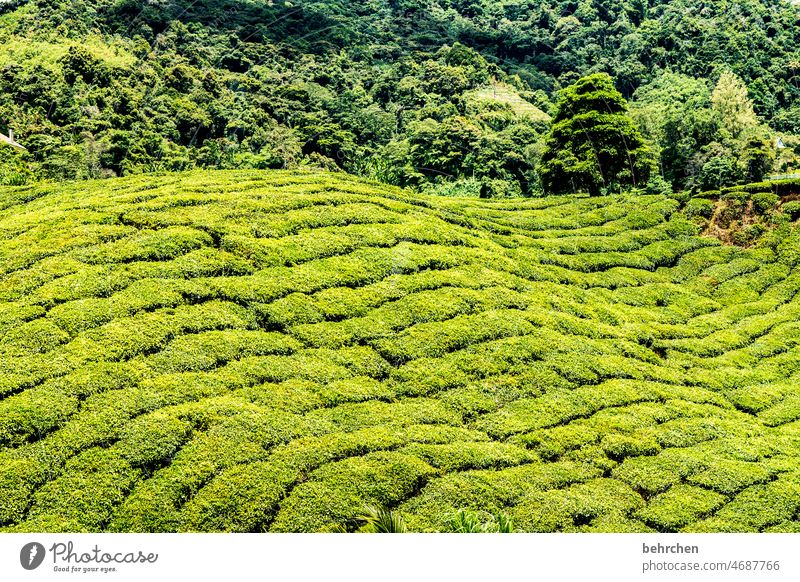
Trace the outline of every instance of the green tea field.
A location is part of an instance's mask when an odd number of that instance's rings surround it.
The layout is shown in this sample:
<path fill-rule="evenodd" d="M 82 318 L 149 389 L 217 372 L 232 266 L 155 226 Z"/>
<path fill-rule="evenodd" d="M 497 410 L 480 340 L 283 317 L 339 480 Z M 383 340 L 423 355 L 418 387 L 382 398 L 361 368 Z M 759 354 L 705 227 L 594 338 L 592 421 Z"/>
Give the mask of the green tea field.
<path fill-rule="evenodd" d="M 745 249 L 703 235 L 675 200 L 662 196 L 564 197 L 494 200 L 421 197 L 337 173 L 221 171 L 0 188 L 0 532 L 95 532 L 305 532 L 353 530 L 366 505 L 390 509 L 402 517 L 410 531 L 449 531 L 459 510 L 490 520 L 502 513 L 519 532 L 800 532 L 800 238 L 795 228 Z"/>

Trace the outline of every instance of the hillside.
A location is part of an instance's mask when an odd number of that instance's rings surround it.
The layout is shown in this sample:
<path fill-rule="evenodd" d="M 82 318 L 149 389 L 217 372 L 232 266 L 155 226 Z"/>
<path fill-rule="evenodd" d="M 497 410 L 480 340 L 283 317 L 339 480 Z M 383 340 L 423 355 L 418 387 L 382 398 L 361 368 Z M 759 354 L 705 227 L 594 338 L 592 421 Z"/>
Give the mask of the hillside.
<path fill-rule="evenodd" d="M 366 503 L 396 509 L 413 531 L 446 531 L 455 511 L 503 512 L 519 531 L 796 531 L 800 506 L 800 345 L 800 251 L 796 230 L 748 251 L 697 235 L 672 200 L 661 196 L 563 197 L 509 201 L 425 198 L 339 174 L 249 171 L 178 174 L 0 189 L 0 531 L 316 531 L 350 529 Z"/>
<path fill-rule="evenodd" d="M 203 168 L 232 169 L 335 169 L 422 192 L 497 197 L 541 195 L 539 156 L 562 91 L 587 74 L 607 72 L 627 100 L 668 184 L 656 184 L 650 192 L 715 188 L 759 180 L 767 175 L 796 173 L 800 165 L 800 8 L 784 0 L 545 0 L 305 0 L 301 2 L 225 0 L 16 0 L 0 4 L 0 134 L 13 131 L 27 151 L 0 154 L 0 186 Z M 778 136 L 787 147 L 773 152 Z M 744 103 L 747 116 L 734 112 Z"/>

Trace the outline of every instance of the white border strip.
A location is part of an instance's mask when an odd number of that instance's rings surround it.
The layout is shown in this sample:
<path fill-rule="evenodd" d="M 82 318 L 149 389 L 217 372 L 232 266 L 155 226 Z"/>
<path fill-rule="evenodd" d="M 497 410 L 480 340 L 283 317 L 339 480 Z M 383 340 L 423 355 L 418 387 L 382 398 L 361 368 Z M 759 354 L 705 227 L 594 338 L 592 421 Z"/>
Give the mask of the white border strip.
<path fill-rule="evenodd" d="M 415 581 L 572 580 L 730 580 L 800 581 L 799 534 L 669 534 L 649 535 L 627 534 L 406 534 L 402 535 L 350 534 L 0 534 L 0 581 L 99 580 L 114 582 L 152 580 L 181 580 L 222 582 L 226 580 L 357 581 Z M 47 551 L 38 568 L 26 571 L 21 561 L 31 559 L 31 546 L 38 543 Z M 32 560 L 38 560 L 38 548 Z"/>

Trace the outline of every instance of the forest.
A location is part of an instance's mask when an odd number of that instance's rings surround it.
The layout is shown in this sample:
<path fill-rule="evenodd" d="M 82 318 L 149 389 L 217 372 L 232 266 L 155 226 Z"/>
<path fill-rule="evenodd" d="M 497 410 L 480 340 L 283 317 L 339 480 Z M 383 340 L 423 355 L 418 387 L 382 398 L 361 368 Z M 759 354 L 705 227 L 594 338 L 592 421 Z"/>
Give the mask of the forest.
<path fill-rule="evenodd" d="M 13 133 L 26 150 L 2 149 L 0 184 L 83 179 L 198 168 L 253 169 L 310 167 L 345 172 L 424 193 L 489 197 L 536 196 L 557 191 L 551 185 L 569 183 L 599 194 L 634 185 L 651 193 L 688 190 L 700 191 L 762 180 L 765 176 L 793 174 L 800 140 L 800 31 L 797 6 L 782 1 L 622 0 L 379 0 L 282 2 L 243 0 L 171 0 L 155 3 L 144 0 L 17 0 L 0 4 L 0 132 Z M 564 93 L 582 77 L 603 73 L 612 80 L 603 86 L 629 130 L 638 135 L 639 168 L 620 181 L 603 175 L 581 182 L 553 172 L 552 148 L 566 143 L 547 142 L 559 119 L 571 116 L 563 110 Z"/>

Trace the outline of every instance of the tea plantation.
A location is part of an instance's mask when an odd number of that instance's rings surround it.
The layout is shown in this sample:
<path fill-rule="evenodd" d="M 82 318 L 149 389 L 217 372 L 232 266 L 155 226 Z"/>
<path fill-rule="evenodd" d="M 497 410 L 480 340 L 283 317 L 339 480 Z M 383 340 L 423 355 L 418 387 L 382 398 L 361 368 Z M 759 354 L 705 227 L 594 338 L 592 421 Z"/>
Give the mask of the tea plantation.
<path fill-rule="evenodd" d="M 396 510 L 411 531 L 443 531 L 460 510 L 509 517 L 516 531 L 649 532 L 800 531 L 800 241 L 793 227 L 745 250 L 702 235 L 674 200 L 662 196 L 566 197 L 490 201 L 420 197 L 339 174 L 249 171 L 197 173 L 0 189 L 0 531 L 149 532 L 194 531 L 283 532 L 349 530 L 366 505 Z"/>

